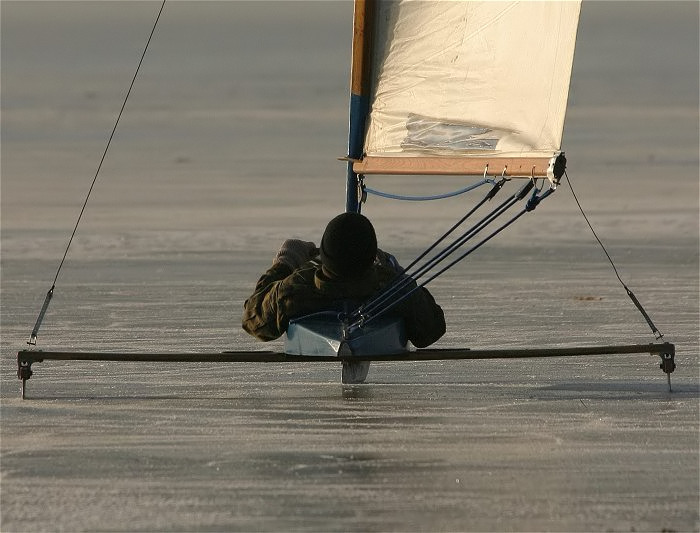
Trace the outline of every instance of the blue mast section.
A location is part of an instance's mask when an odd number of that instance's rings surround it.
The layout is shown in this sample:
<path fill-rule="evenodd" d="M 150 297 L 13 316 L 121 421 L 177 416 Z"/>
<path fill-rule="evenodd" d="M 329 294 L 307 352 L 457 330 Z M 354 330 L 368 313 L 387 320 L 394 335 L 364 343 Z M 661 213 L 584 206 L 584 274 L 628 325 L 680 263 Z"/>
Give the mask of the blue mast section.
<path fill-rule="evenodd" d="M 363 152 L 363 147 L 365 128 L 365 122 L 367 117 L 369 105 L 369 99 L 367 95 L 351 94 L 350 103 L 348 154 L 350 160 L 347 165 L 346 200 L 346 212 L 360 212 L 360 203 L 358 197 L 358 174 L 353 171 L 353 160 L 361 159 Z"/>

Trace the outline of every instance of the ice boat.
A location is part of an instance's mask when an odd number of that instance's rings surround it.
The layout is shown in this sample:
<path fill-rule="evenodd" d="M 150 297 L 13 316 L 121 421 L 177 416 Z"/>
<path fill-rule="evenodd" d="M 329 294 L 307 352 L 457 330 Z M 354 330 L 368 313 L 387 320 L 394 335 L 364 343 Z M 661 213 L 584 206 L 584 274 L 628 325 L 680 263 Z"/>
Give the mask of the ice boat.
<path fill-rule="evenodd" d="M 555 191 L 567 164 L 561 146 L 580 9 L 580 1 L 519 2 L 472 1 L 450 2 L 356 0 L 354 4 L 349 134 L 346 181 L 346 211 L 359 211 L 368 194 L 382 194 L 368 185 L 371 180 L 380 175 L 446 175 L 472 176 L 475 183 L 456 194 L 488 185 L 489 191 L 477 207 L 498 195 L 506 181 L 522 179 L 523 186 L 465 232 L 455 230 L 472 212 L 468 213 L 406 271 L 413 280 L 424 284 L 486 243 L 520 217 L 531 212 Z M 30 337 L 31 349 L 18 351 L 18 377 L 22 382 L 22 397 L 34 363 L 48 360 L 175 362 L 232 362 L 343 361 L 348 381 L 363 381 L 368 360 L 399 361 L 439 359 L 487 359 L 499 357 L 555 357 L 643 353 L 661 356 L 661 369 L 669 376 L 674 368 L 675 345 L 663 342 L 639 345 L 532 348 L 500 350 L 441 349 L 407 350 L 401 326 L 385 314 L 392 304 L 392 287 L 351 317 L 312 317 L 294 322 L 288 333 L 284 352 L 145 353 L 47 352 L 33 348 L 61 269 L 62 261 Z M 511 208 L 518 211 L 493 231 L 487 230 Z M 658 331 L 629 290 L 629 294 L 656 335 Z"/>

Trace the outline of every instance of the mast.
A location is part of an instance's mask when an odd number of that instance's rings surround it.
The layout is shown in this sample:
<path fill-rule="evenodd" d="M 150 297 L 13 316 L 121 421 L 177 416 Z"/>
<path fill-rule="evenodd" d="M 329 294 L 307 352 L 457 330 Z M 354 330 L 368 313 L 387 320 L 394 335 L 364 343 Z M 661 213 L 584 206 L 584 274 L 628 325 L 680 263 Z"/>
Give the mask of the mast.
<path fill-rule="evenodd" d="M 369 99 L 371 63 L 370 59 L 373 22 L 375 11 L 375 0 L 355 0 L 354 8 L 353 27 L 352 59 L 351 64 L 349 127 L 348 156 L 346 190 L 346 212 L 360 212 L 358 197 L 358 174 L 353 167 L 353 161 L 362 159 L 365 130 L 365 124 L 369 109 Z"/>

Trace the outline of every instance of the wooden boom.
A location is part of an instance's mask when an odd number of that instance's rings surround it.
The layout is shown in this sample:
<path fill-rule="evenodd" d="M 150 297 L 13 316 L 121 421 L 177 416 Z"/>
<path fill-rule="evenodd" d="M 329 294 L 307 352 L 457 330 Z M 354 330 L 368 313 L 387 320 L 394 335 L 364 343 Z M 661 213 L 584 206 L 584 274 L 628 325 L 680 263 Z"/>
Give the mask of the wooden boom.
<path fill-rule="evenodd" d="M 511 178 L 540 178 L 547 177 L 553 157 L 530 158 L 484 157 L 390 157 L 386 156 L 378 157 L 367 156 L 353 164 L 353 170 L 358 174 L 383 174 L 406 175 L 416 174 L 441 175 L 483 175 L 487 168 L 490 173 Z"/>

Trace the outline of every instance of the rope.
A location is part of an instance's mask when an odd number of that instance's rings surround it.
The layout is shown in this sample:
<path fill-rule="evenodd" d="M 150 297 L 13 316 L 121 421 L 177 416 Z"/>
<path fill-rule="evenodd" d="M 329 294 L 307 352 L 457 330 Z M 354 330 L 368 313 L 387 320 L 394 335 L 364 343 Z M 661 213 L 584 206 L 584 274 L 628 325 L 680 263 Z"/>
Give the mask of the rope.
<path fill-rule="evenodd" d="M 404 272 L 377 297 L 358 309 L 351 315 L 352 321 L 347 328 L 349 332 L 360 327 L 377 318 L 421 288 L 429 283 L 465 258 L 508 227 L 525 214 L 535 209 L 540 202 L 554 192 L 553 187 L 539 196 L 540 189 L 535 188 L 525 207 L 512 218 L 437 272 L 419 285 L 416 281 L 432 270 L 458 248 L 462 246 L 517 202 L 523 199 L 535 184 L 530 180 L 524 187 L 494 210 L 452 243 L 420 267 L 415 274 L 409 275 Z M 416 286 L 402 294 L 398 293 L 414 282 Z"/>
<path fill-rule="evenodd" d="M 404 273 L 409 270 L 436 247 L 458 227 L 462 224 L 478 209 L 486 202 L 494 198 L 506 182 L 506 178 L 503 178 L 497 182 L 494 182 L 491 190 L 479 202 L 445 233 L 411 263 L 404 269 Z"/>
<path fill-rule="evenodd" d="M 528 181 L 518 192 L 507 199 L 442 250 L 419 267 L 414 272 L 410 272 L 410 268 L 414 266 L 418 260 L 413 261 L 402 273 L 375 298 L 365 304 L 361 311 L 366 313 L 374 310 L 412 282 L 417 280 L 448 257 L 456 250 L 463 245 L 511 207 L 526 194 L 533 186 L 532 181 Z M 486 199 L 491 199 L 495 194 L 498 183 L 476 207 L 482 205 Z M 475 209 L 471 209 L 467 216 L 473 213 Z M 430 247 L 428 251 L 435 247 L 437 242 Z M 426 250 L 420 257 L 426 256 Z"/>
<path fill-rule="evenodd" d="M 595 231 L 584 211 L 573 188 L 570 179 L 565 170 L 564 175 L 577 205 L 583 217 L 594 236 L 609 261 L 618 280 L 625 290 L 628 296 L 647 322 L 657 340 L 663 339 L 663 335 L 657 328 L 650 317 L 634 294 L 624 282 L 621 277 L 610 255 Z"/>
<path fill-rule="evenodd" d="M 385 198 L 397 200 L 410 201 L 427 201 L 443 199 L 452 197 L 469 192 L 479 187 L 488 183 L 495 184 L 495 180 L 488 178 L 486 178 L 481 181 L 459 190 L 454 191 L 437 195 L 425 196 L 407 196 L 384 192 L 373 189 L 367 187 L 363 187 L 363 190 L 371 194 Z"/>
<path fill-rule="evenodd" d="M 165 6 L 166 0 L 163 0 L 134 74 L 112 130 L 85 199 L 63 255 L 57 270 L 51 287 L 47 293 L 45 300 L 34 327 L 31 334 L 28 344 L 35 345 L 39 329 L 53 294 L 55 286 L 72 243 L 92 192 L 109 149 L 119 123 L 134 85 L 159 20 Z"/>
<path fill-rule="evenodd" d="M 385 305 L 370 316 L 362 318 L 362 326 L 381 316 L 392 308 L 418 290 L 426 285 L 461 261 L 512 224 L 529 210 L 525 208 L 511 219 L 502 225 L 478 243 L 470 248 L 447 265 L 432 275 L 425 281 L 403 294 L 397 299 Z"/>

